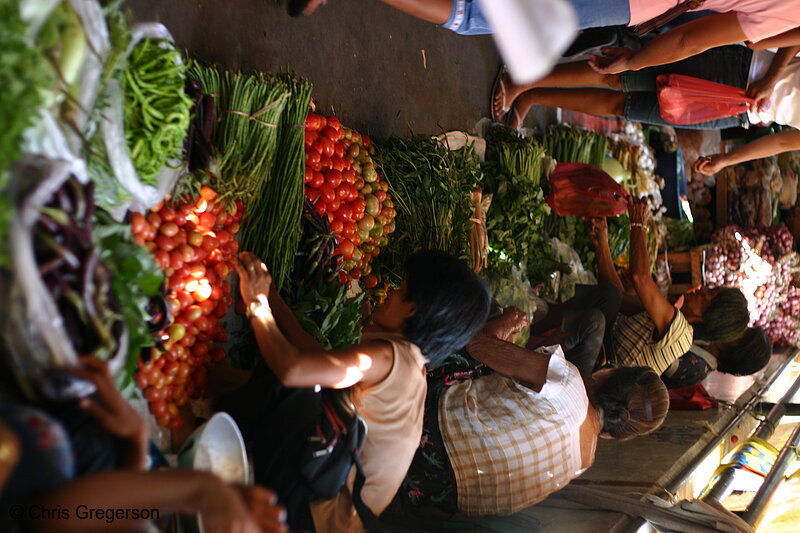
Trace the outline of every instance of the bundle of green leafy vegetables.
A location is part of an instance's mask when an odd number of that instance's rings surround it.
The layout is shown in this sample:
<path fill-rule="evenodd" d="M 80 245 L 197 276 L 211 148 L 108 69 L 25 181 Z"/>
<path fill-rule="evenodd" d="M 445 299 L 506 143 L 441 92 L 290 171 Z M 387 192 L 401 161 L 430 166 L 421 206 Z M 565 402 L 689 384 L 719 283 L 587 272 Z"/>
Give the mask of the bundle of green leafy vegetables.
<path fill-rule="evenodd" d="M 151 319 L 151 315 L 148 309 L 152 298 L 163 295 L 164 274 L 157 265 L 151 253 L 133 241 L 130 225 L 117 223 L 104 211 L 98 210 L 95 215 L 95 223 L 94 232 L 101 251 L 100 259 L 106 264 L 112 275 L 112 288 L 121 306 L 123 319 L 128 328 L 129 334 L 128 352 L 124 369 L 118 377 L 118 386 L 122 389 L 133 383 L 132 377 L 136 369 L 137 358 L 142 348 L 153 346 L 154 342 L 148 324 Z"/>
<path fill-rule="evenodd" d="M 361 323 L 362 303 L 365 292 L 353 297 L 347 297 L 347 285 L 340 285 L 338 279 L 310 284 L 301 284 L 294 293 L 288 303 L 303 328 L 323 345 L 327 349 L 335 349 L 359 343 L 362 327 Z"/>
<path fill-rule="evenodd" d="M 417 251 L 429 249 L 441 250 L 470 261 L 470 234 L 472 230 L 472 192 L 482 186 L 483 175 L 478 158 L 471 145 L 451 151 L 427 135 L 412 135 L 409 139 L 392 138 L 376 148 L 375 158 L 389 183 L 389 191 L 397 211 L 396 228 L 388 245 L 375 260 L 374 267 L 385 282 L 397 285 L 401 282 L 405 258 Z"/>
<path fill-rule="evenodd" d="M 484 173 L 484 192 L 493 194 L 487 220 L 487 229 L 490 249 L 489 269 L 494 275 L 509 276 L 513 266 L 523 269 L 533 285 L 543 282 L 557 267 L 551 243 L 542 232 L 544 219 L 551 211 L 544 199 L 546 182 L 543 166 L 547 159 L 544 148 L 536 139 L 522 137 L 505 127 L 494 127 L 487 134 L 487 161 L 482 166 Z"/>
<path fill-rule="evenodd" d="M 8 264 L 8 226 L 13 208 L 5 192 L 9 178 L 8 167 L 21 156 L 21 144 L 23 132 L 38 118 L 38 110 L 43 103 L 43 91 L 55 83 L 55 75 L 37 44 L 27 43 L 24 37 L 27 25 L 21 18 L 19 10 L 21 4 L 16 0 L 0 0 L 0 85 L 2 89 L 0 93 L 0 160 L 0 268 Z"/>

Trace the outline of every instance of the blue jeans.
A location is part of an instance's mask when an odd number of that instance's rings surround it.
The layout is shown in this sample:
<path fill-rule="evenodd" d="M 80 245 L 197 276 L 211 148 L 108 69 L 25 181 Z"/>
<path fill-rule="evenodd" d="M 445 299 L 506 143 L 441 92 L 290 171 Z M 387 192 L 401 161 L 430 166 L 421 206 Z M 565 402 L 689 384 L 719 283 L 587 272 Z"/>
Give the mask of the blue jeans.
<path fill-rule="evenodd" d="M 579 29 L 618 25 L 627 25 L 630 20 L 630 13 L 629 0 L 567 0 L 577 11 Z M 453 0 L 450 19 L 441 26 L 462 35 L 478 35 L 494 33 L 485 17 L 478 0 Z"/>
<path fill-rule="evenodd" d="M 625 104 L 624 114 L 625 120 L 661 125 L 671 125 L 661 118 L 656 89 L 656 77 L 661 74 L 680 74 L 699 78 L 740 88 L 746 88 L 752 55 L 752 51 L 744 46 L 730 45 L 710 49 L 703 53 L 675 63 L 647 68 L 637 71 L 627 71 L 620 75 L 622 90 L 628 93 Z M 691 125 L 679 125 L 680 128 L 693 129 L 721 129 L 740 126 L 747 123 L 747 114 Z"/>

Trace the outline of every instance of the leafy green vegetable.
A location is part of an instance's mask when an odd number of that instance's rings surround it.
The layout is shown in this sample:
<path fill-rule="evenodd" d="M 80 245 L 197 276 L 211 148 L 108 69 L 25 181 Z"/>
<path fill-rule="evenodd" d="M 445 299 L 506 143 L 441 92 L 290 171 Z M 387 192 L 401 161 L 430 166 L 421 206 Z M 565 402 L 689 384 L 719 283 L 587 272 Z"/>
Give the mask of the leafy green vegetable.
<path fill-rule="evenodd" d="M 165 277 L 150 253 L 132 240 L 132 234 L 129 225 L 116 223 L 105 211 L 99 210 L 95 216 L 95 234 L 101 248 L 101 258 L 112 274 L 112 288 L 122 308 L 124 320 L 129 330 L 129 349 L 120 389 L 131 380 L 136 368 L 137 358 L 142 348 L 154 345 L 154 341 L 146 322 L 151 318 L 147 310 L 151 297 L 161 295 Z"/>
<path fill-rule="evenodd" d="M 42 90 L 53 85 L 55 81 L 54 73 L 39 49 L 31 46 L 23 39 L 27 26 L 20 16 L 18 0 L 0 0 L 0 88 L 0 123 L 2 127 L 0 131 L 0 268 L 8 263 L 7 234 L 12 207 L 5 196 L 5 191 L 8 181 L 8 167 L 20 157 L 20 145 L 23 133 L 38 117 L 38 109 L 43 103 Z"/>
<path fill-rule="evenodd" d="M 298 289 L 289 305 L 300 323 L 306 331 L 314 337 L 327 349 L 335 349 L 359 343 L 361 332 L 361 321 L 362 303 L 365 292 L 351 298 L 346 297 L 347 285 L 341 285 L 336 281 L 324 282 L 318 286 L 311 288 L 301 285 Z"/>
<path fill-rule="evenodd" d="M 409 139 L 392 138 L 377 149 L 375 157 L 389 183 L 389 192 L 397 212 L 396 229 L 389 243 L 375 260 L 374 268 L 378 270 L 382 279 L 387 282 L 399 285 L 402 278 L 405 258 L 416 251 L 430 249 L 446 251 L 455 256 L 469 260 L 472 207 L 471 202 L 472 191 L 481 186 L 483 176 L 478 158 L 471 146 L 451 151 L 428 136 L 414 135 Z"/>

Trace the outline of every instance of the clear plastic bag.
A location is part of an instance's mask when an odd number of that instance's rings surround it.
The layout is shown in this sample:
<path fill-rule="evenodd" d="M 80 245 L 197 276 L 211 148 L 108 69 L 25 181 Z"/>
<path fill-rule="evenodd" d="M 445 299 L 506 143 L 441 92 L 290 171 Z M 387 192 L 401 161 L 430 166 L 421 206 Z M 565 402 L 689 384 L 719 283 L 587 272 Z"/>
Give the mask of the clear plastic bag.
<path fill-rule="evenodd" d="M 689 76 L 674 74 L 662 74 L 657 77 L 657 92 L 661 116 L 664 120 L 673 124 L 682 125 L 696 124 L 739 115 L 746 112 L 751 104 L 755 103 L 754 99 L 746 97 L 745 90 L 731 86 Z"/>

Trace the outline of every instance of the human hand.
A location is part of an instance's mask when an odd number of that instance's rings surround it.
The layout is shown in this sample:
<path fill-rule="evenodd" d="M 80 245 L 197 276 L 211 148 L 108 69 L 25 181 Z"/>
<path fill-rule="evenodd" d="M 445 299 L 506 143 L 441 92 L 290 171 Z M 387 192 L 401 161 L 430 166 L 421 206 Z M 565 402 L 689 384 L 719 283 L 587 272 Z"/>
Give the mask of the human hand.
<path fill-rule="evenodd" d="M 588 235 L 595 249 L 606 246 L 608 242 L 608 227 L 606 218 L 602 217 L 591 217 L 586 222 Z"/>
<path fill-rule="evenodd" d="M 631 195 L 628 199 L 628 209 L 630 221 L 631 224 L 642 224 L 646 225 L 650 217 L 650 209 L 645 198 L 636 198 Z"/>
<path fill-rule="evenodd" d="M 264 533 L 280 533 L 288 531 L 285 523 L 286 515 L 285 509 L 281 506 L 277 504 L 277 495 L 271 490 L 258 486 L 237 485 L 236 487 L 250 512 L 250 516 L 254 520 Z"/>
<path fill-rule="evenodd" d="M 513 305 L 503 309 L 501 316 L 488 322 L 481 332 L 485 335 L 509 342 L 513 342 L 514 337 L 528 325 L 528 317 L 526 313 Z"/>
<path fill-rule="evenodd" d="M 265 264 L 251 252 L 241 252 L 239 255 L 239 261 L 236 265 L 236 269 L 239 276 L 240 286 L 240 291 L 245 304 L 248 305 L 252 302 L 260 299 L 258 297 L 267 298 L 272 284 L 272 279 Z"/>
<path fill-rule="evenodd" d="M 240 492 L 233 486 L 226 483 L 212 474 L 204 475 L 198 505 L 204 530 L 208 533 L 261 533 L 261 525 L 252 516 Z M 270 532 L 274 531 L 279 532 L 287 531 L 283 529 L 264 529 L 263 531 Z"/>
<path fill-rule="evenodd" d="M 623 47 L 608 47 L 601 49 L 602 55 L 590 54 L 589 65 L 597 72 L 603 74 L 616 74 L 631 70 L 630 61 L 636 53 L 636 50 Z"/>
<path fill-rule="evenodd" d="M 81 399 L 78 403 L 80 407 L 98 421 L 103 428 L 114 436 L 136 443 L 146 442 L 149 437 L 147 427 L 139 415 L 117 390 L 107 362 L 87 355 L 79 357 L 80 366 L 71 368 L 67 370 L 72 376 L 92 382 L 95 386 L 96 390 L 94 398 L 89 397 Z"/>
<path fill-rule="evenodd" d="M 706 156 L 700 158 L 694 163 L 693 167 L 695 171 L 705 175 L 712 175 L 718 172 L 728 166 L 726 154 L 714 154 Z"/>
<path fill-rule="evenodd" d="M 754 112 L 764 110 L 769 107 L 770 99 L 776 82 L 771 78 L 762 78 L 762 79 L 752 82 L 747 89 L 746 94 L 747 97 L 755 100 L 755 103 L 750 105 L 750 111 Z"/>

